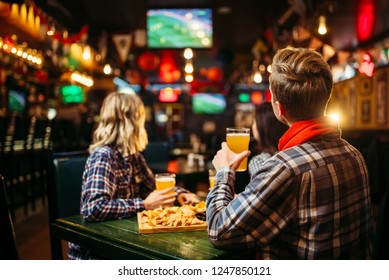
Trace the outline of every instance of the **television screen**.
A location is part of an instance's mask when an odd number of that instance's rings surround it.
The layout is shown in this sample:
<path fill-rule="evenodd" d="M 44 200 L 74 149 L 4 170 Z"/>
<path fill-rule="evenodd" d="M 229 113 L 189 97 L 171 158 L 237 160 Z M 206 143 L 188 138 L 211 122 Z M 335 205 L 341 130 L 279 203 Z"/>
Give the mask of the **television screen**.
<path fill-rule="evenodd" d="M 24 111 L 26 107 L 26 95 L 22 92 L 17 91 L 13 90 L 9 90 L 8 103 L 8 110 L 12 112 L 24 112 Z"/>
<path fill-rule="evenodd" d="M 83 89 L 79 86 L 75 85 L 64 85 L 66 86 L 62 86 L 60 91 L 61 93 L 62 102 L 65 104 L 72 103 L 81 103 L 85 101 L 85 93 Z"/>
<path fill-rule="evenodd" d="M 199 9 L 151 9 L 147 11 L 147 46 L 150 48 L 208 48 L 212 47 L 213 41 L 212 10 L 210 9 Z"/>
<path fill-rule="evenodd" d="M 192 111 L 196 114 L 220 114 L 225 112 L 227 104 L 225 96 L 222 94 L 216 93 L 197 93 L 193 95 L 192 100 Z"/>

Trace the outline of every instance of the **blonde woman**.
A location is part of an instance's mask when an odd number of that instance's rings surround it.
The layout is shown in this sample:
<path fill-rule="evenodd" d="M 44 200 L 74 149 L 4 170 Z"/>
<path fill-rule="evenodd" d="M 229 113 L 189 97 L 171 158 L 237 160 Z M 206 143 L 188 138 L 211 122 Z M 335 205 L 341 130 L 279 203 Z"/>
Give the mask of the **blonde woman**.
<path fill-rule="evenodd" d="M 147 165 L 141 152 L 145 149 L 148 142 L 147 134 L 144 127 L 145 121 L 145 114 L 143 102 L 135 95 L 115 92 L 108 95 L 103 102 L 100 114 L 100 122 L 93 136 L 93 142 L 89 148 L 90 155 L 87 161 L 83 175 L 81 199 L 81 213 L 86 221 L 98 221 L 128 218 L 145 209 L 152 209 L 173 203 L 177 194 L 177 199 L 180 204 L 198 202 L 194 196 L 186 190 L 181 188 L 175 188 L 176 194 L 168 194 L 171 189 L 167 189 L 163 191 L 155 191 L 154 175 Z M 69 259 L 98 259 L 103 257 L 86 250 L 77 245 L 69 243 L 68 254 Z"/>

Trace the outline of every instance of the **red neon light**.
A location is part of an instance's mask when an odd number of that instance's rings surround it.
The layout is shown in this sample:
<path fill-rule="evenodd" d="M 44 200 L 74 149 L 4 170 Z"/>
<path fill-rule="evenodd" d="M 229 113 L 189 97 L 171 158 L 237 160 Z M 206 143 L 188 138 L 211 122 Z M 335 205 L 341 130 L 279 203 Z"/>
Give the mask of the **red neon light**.
<path fill-rule="evenodd" d="M 176 91 L 169 87 L 163 89 L 161 89 L 159 95 L 159 101 L 162 102 L 176 102 L 178 99 L 178 95 Z"/>
<path fill-rule="evenodd" d="M 358 68 L 358 71 L 361 73 L 365 74 L 369 77 L 372 77 L 374 73 L 374 69 L 375 67 L 374 62 L 371 61 L 371 58 L 369 54 L 364 54 L 363 57 L 363 61 Z"/>
<path fill-rule="evenodd" d="M 171 160 L 168 162 L 168 166 L 167 171 L 173 173 L 178 173 L 178 165 L 176 161 L 175 160 Z"/>
<path fill-rule="evenodd" d="M 357 37 L 360 42 L 363 42 L 371 38 L 374 29 L 375 21 L 375 16 L 374 12 L 375 8 L 373 0 L 359 0 L 358 2 L 357 13 Z"/>
<path fill-rule="evenodd" d="M 267 102 L 271 102 L 271 94 L 270 90 L 267 90 L 265 93 L 265 99 Z"/>

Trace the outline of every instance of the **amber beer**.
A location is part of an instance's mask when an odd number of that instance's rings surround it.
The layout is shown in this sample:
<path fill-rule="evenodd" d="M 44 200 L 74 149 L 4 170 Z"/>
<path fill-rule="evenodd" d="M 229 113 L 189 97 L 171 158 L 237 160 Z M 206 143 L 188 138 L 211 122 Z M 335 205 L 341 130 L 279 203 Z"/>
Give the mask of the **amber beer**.
<path fill-rule="evenodd" d="M 174 187 L 176 183 L 175 180 L 175 174 L 169 173 L 159 173 L 155 175 L 155 179 L 156 189 L 159 191 L 169 188 L 170 188 Z M 173 194 L 174 192 L 175 191 L 170 192 Z"/>
<path fill-rule="evenodd" d="M 236 153 L 240 153 L 246 150 L 248 150 L 250 138 L 250 129 L 248 128 L 227 128 L 226 141 L 228 145 L 228 146 L 232 151 Z M 241 163 L 237 169 L 236 171 L 240 172 L 248 170 L 247 169 L 247 156 Z"/>
<path fill-rule="evenodd" d="M 155 174 L 155 180 L 156 190 L 159 191 L 169 188 L 171 188 L 175 186 L 176 182 L 175 178 L 175 174 L 169 173 L 159 173 Z M 165 205 L 165 207 L 169 207 L 173 206 L 174 203 L 173 203 L 169 205 Z M 174 194 L 174 190 L 172 190 L 172 191 L 167 194 Z"/>
<path fill-rule="evenodd" d="M 209 189 L 213 188 L 214 186 L 216 171 L 213 169 L 209 169 Z"/>

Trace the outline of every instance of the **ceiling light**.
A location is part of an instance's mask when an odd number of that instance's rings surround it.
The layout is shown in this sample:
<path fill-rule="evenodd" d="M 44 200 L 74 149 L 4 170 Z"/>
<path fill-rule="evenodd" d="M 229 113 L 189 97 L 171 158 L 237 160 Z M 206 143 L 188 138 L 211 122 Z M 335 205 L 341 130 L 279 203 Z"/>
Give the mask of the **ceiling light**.
<path fill-rule="evenodd" d="M 76 73 L 72 73 L 71 75 L 71 79 L 88 87 L 91 87 L 94 83 L 92 78 L 81 74 Z"/>
<path fill-rule="evenodd" d="M 83 59 L 85 60 L 89 60 L 91 57 L 91 51 L 89 46 L 86 46 L 84 49 L 82 56 Z"/>
<path fill-rule="evenodd" d="M 186 48 L 184 51 L 184 57 L 185 59 L 189 59 L 193 58 L 193 52 L 191 48 Z"/>
<path fill-rule="evenodd" d="M 327 33 L 326 20 L 325 16 L 320 16 L 319 18 L 319 22 L 318 33 L 321 35 L 325 35 Z"/>
<path fill-rule="evenodd" d="M 187 74 L 193 73 L 194 69 L 192 63 L 186 63 L 185 69 L 185 73 L 189 73 Z"/>
<path fill-rule="evenodd" d="M 262 76 L 260 72 L 258 71 L 257 70 L 254 74 L 253 80 L 254 82 L 259 84 L 260 83 L 262 82 Z"/>
<path fill-rule="evenodd" d="M 104 69 L 103 67 L 103 72 L 107 75 L 111 74 L 112 73 L 112 69 L 110 65 L 109 64 L 105 64 Z"/>
<path fill-rule="evenodd" d="M 190 83 L 191 82 L 192 82 L 194 78 L 193 79 L 193 75 L 186 75 L 185 78 L 186 82 Z"/>

